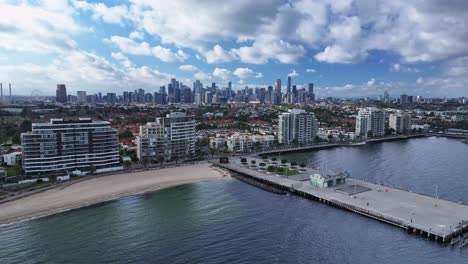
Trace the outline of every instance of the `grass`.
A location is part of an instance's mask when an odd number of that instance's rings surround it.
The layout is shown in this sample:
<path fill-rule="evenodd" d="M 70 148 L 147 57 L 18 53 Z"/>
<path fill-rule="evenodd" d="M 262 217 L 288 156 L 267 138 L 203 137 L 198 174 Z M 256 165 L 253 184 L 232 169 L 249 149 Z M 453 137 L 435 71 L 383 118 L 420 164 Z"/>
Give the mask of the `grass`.
<path fill-rule="evenodd" d="M 9 177 L 13 176 L 17 176 L 17 172 L 15 167 L 13 166 L 9 166 L 4 168 L 7 173 L 8 178 Z"/>

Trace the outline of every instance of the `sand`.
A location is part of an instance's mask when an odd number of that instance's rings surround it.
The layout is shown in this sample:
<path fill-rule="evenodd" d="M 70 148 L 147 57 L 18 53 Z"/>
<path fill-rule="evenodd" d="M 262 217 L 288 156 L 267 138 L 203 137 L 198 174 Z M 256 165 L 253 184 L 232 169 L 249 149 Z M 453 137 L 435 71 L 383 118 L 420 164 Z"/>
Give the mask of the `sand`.
<path fill-rule="evenodd" d="M 87 179 L 69 184 L 62 184 L 54 188 L 22 198 L 0 204 L 0 224 L 6 224 L 24 220 L 42 217 L 65 211 L 95 204 L 111 200 L 130 195 L 139 194 L 174 186 L 208 180 L 217 179 L 228 177 L 228 174 L 217 168 L 212 168 L 210 164 L 204 164 L 190 165 L 163 169 L 119 174 Z"/>

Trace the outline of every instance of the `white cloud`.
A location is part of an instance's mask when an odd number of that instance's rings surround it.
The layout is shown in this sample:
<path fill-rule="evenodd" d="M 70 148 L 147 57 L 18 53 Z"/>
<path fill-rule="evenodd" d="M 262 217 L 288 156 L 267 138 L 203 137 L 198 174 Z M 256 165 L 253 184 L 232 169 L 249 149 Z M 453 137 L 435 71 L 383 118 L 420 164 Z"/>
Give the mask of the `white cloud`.
<path fill-rule="evenodd" d="M 374 78 L 370 79 L 367 83 L 368 86 L 371 86 L 375 84 L 376 82 Z"/>
<path fill-rule="evenodd" d="M 126 56 L 119 52 L 117 53 L 112 52 L 110 56 L 120 62 L 123 66 L 127 68 L 134 67 L 134 65 Z"/>
<path fill-rule="evenodd" d="M 67 52 L 77 46 L 76 42 L 71 39 L 71 35 L 85 31 L 72 18 L 73 9 L 65 2 L 57 2 L 54 4 L 50 2 L 41 2 L 34 5 L 26 3 L 19 5 L 12 5 L 4 3 L 0 3 L 0 8 L 1 12 L 0 19 L 0 49 L 19 51 L 22 52 L 33 52 L 42 54 L 47 53 Z"/>
<path fill-rule="evenodd" d="M 241 79 L 258 78 L 262 78 L 264 74 L 256 72 L 249 68 L 237 68 L 233 73 L 234 75 Z"/>
<path fill-rule="evenodd" d="M 305 72 L 310 73 L 314 73 L 317 71 L 315 69 L 309 68 L 305 70 L 307 71 Z"/>
<path fill-rule="evenodd" d="M 300 75 L 296 72 L 297 71 L 293 69 L 289 74 L 288 72 L 288 76 L 291 77 L 296 77 Z"/>
<path fill-rule="evenodd" d="M 129 38 L 136 40 L 144 40 L 144 33 L 142 32 L 136 31 L 134 31 L 130 33 Z"/>
<path fill-rule="evenodd" d="M 111 63 L 104 58 L 93 53 L 80 50 L 75 50 L 62 55 L 51 63 L 46 65 L 29 64 L 9 65 L 0 65 L 0 79 L 7 79 L 16 84 L 14 88 L 27 95 L 29 90 L 40 89 L 45 94 L 54 94 L 56 83 L 65 83 L 71 93 L 77 90 L 87 90 L 89 93 L 101 91 L 121 91 L 128 90 L 130 85 L 137 87 L 152 89 L 157 85 L 168 83 L 173 76 L 159 71 L 146 66 L 140 67 L 136 67 L 133 65 L 128 65 L 123 68 Z M 122 54 L 114 53 L 112 56 L 118 60 L 124 60 L 125 58 Z"/>
<path fill-rule="evenodd" d="M 230 70 L 222 68 L 215 68 L 212 74 L 215 78 L 216 77 L 220 78 L 224 80 L 228 80 L 232 75 L 232 72 Z"/>
<path fill-rule="evenodd" d="M 160 46 L 155 46 L 151 47 L 147 42 L 143 42 L 139 43 L 129 38 L 118 36 L 113 36 L 109 39 L 104 39 L 104 42 L 113 44 L 119 48 L 123 53 L 134 55 L 141 55 L 152 56 L 159 59 L 165 62 L 184 61 L 190 56 L 181 50 L 179 50 L 176 52 L 171 51 L 171 49 Z"/>
<path fill-rule="evenodd" d="M 247 46 L 241 47 L 237 49 L 233 49 L 233 52 L 238 55 L 240 60 L 245 63 L 258 64 L 264 64 L 273 59 L 286 64 L 291 64 L 298 63 L 299 59 L 305 54 L 305 48 L 301 45 L 297 45 L 281 40 L 276 40 L 270 37 L 266 38 L 260 38 L 251 46 Z"/>
<path fill-rule="evenodd" d="M 129 10 L 127 6 L 121 5 L 109 7 L 102 3 L 91 4 L 85 1 L 79 1 L 73 0 L 72 2 L 75 7 L 79 10 L 87 11 L 91 11 L 93 15 L 92 14 L 93 19 L 97 20 L 101 20 L 108 23 L 117 24 L 123 24 L 124 21 L 129 18 Z"/>
<path fill-rule="evenodd" d="M 398 63 L 391 65 L 390 70 L 392 72 L 398 72 L 413 73 L 417 73 L 420 71 L 416 68 L 412 67 L 407 67 L 402 65 Z"/>
<path fill-rule="evenodd" d="M 346 49 L 340 46 L 334 45 L 332 46 L 327 46 L 324 51 L 321 52 L 315 55 L 315 59 L 322 62 L 347 64 L 354 63 L 361 60 L 360 58 L 368 56 L 365 54 L 353 53 L 353 51 L 346 50 Z"/>
<path fill-rule="evenodd" d="M 192 65 L 183 65 L 179 66 L 179 69 L 183 71 L 196 71 L 199 69 L 196 66 Z"/>
<path fill-rule="evenodd" d="M 209 63 L 226 62 L 237 60 L 247 63 L 260 64 L 273 60 L 288 64 L 296 63 L 307 54 L 305 49 L 320 50 L 314 57 L 320 61 L 334 63 L 357 63 L 366 59 L 369 52 L 374 50 L 385 51 L 399 55 L 403 62 L 423 62 L 441 60 L 468 55 L 468 34 L 465 26 L 468 22 L 467 5 L 462 1 L 451 1 L 447 3 L 440 1 L 393 1 L 375 0 L 369 1 L 331 0 L 294 0 L 287 2 L 283 0 L 261 1 L 242 0 L 221 2 L 212 0 L 202 1 L 141 0 L 110 7 L 102 4 L 91 4 L 84 1 L 73 1 L 79 10 L 93 12 L 94 17 L 110 23 L 126 23 L 161 40 L 163 44 L 170 43 L 180 47 L 190 48 L 204 55 Z M 215 49 L 210 49 L 214 43 L 220 43 L 226 41 L 231 41 L 239 46 L 226 50 L 217 45 Z"/>
<path fill-rule="evenodd" d="M 237 59 L 235 54 L 233 52 L 224 50 L 220 45 L 215 45 L 212 50 L 210 50 L 205 53 L 205 57 L 207 61 L 207 63 L 211 64 L 214 63 L 220 63 L 229 62 L 233 61 Z"/>
<path fill-rule="evenodd" d="M 212 76 L 211 75 L 206 73 L 202 71 L 200 71 L 195 74 L 194 73 L 194 78 L 198 80 L 204 81 L 208 81 L 212 79 Z"/>

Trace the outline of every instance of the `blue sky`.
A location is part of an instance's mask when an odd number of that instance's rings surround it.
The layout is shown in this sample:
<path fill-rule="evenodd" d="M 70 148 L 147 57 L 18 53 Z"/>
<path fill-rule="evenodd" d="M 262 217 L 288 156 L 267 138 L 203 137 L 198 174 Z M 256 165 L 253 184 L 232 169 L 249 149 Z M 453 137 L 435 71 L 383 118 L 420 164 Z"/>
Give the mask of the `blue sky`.
<path fill-rule="evenodd" d="M 154 92 L 174 77 L 188 85 L 199 78 L 206 85 L 214 81 L 223 88 L 230 79 L 236 88 L 272 86 L 279 77 L 285 85 L 288 74 L 293 77 L 293 83 L 300 86 L 310 82 L 314 82 L 319 97 L 332 96 L 348 97 L 377 96 L 388 90 L 393 97 L 404 92 L 425 97 L 440 96 L 456 97 L 468 95 L 466 71 L 468 67 L 468 19 L 466 15 L 468 5 L 461 1 L 420 0 L 416 1 L 344 0 L 258 0 L 216 1 L 206 0 L 168 1 L 164 0 L 98 1 L 59 0 L 15 1 L 0 1 L 0 82 L 12 83 L 17 94 L 29 94 L 36 89 L 47 95 L 54 94 L 56 83 L 65 83 L 71 93 L 80 90 L 110 92 L 120 92 L 141 88 Z"/>

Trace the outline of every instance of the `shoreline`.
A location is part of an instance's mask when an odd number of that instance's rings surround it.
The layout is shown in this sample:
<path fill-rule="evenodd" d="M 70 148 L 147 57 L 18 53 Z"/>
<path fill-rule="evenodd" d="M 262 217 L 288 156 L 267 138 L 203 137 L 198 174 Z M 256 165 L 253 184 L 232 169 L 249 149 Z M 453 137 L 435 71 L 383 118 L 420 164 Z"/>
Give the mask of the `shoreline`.
<path fill-rule="evenodd" d="M 60 186 L 21 198 L 0 204 L 0 227 L 12 225 L 23 222 L 59 214 L 113 201 L 122 198 L 136 195 L 140 195 L 182 185 L 213 180 L 231 178 L 229 173 L 208 163 L 201 164 L 129 173 L 87 179 L 61 188 Z"/>

